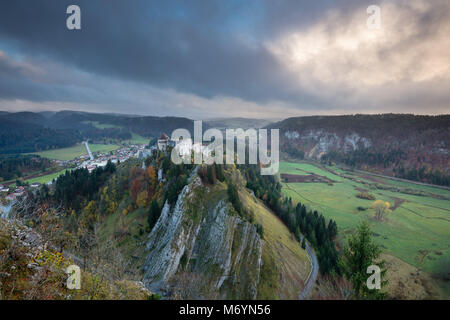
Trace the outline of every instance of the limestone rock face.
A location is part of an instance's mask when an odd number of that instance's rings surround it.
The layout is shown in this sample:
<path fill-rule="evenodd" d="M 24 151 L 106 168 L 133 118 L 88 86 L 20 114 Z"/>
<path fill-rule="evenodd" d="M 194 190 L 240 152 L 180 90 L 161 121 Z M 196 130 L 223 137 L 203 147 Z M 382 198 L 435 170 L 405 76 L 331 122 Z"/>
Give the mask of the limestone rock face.
<path fill-rule="evenodd" d="M 358 134 L 354 132 L 344 135 L 339 135 L 333 132 L 329 132 L 322 129 L 317 129 L 304 132 L 295 131 L 295 130 L 285 132 L 284 135 L 287 140 L 293 143 L 303 146 L 306 152 L 306 156 L 310 158 L 319 159 L 322 155 L 332 151 L 342 150 L 344 153 L 358 150 L 362 148 L 368 148 L 372 146 L 371 140 L 365 137 L 362 137 Z"/>
<path fill-rule="evenodd" d="M 200 286 L 207 286 L 210 291 L 217 292 L 217 298 L 256 299 L 261 265 L 262 242 L 255 226 L 235 215 L 228 202 L 225 189 L 218 186 L 209 187 L 202 185 L 200 178 L 194 177 L 187 186 L 183 189 L 174 205 L 165 204 L 160 217 L 149 236 L 147 243 L 148 256 L 144 265 L 145 274 L 143 282 L 151 291 L 162 292 L 170 289 L 171 280 L 183 273 L 197 275 L 201 275 Z M 192 296 L 193 300 L 202 297 Z"/>

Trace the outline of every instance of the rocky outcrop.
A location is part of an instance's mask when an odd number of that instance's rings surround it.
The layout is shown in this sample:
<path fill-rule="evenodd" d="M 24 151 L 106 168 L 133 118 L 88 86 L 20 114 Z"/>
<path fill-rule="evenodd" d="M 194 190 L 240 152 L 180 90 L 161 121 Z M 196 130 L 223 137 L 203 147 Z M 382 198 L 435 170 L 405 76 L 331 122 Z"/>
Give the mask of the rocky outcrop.
<path fill-rule="evenodd" d="M 406 175 L 401 169 L 415 169 L 419 170 L 423 167 L 433 170 L 438 170 L 448 176 L 450 170 L 448 165 L 449 143 L 449 115 L 433 116 L 425 116 L 406 114 L 389 114 L 367 115 L 355 114 L 357 115 L 333 116 L 314 116 L 289 118 L 277 123 L 270 124 L 267 128 L 280 130 L 280 150 L 293 157 L 308 158 L 318 160 L 325 154 L 331 155 L 333 162 L 351 163 L 360 169 L 373 171 L 387 175 L 396 175 L 402 177 Z M 429 183 L 440 178 L 423 177 L 421 181 Z"/>
<path fill-rule="evenodd" d="M 170 281 L 182 273 L 201 275 L 201 281 L 200 286 L 205 286 L 218 293 L 218 298 L 256 299 L 261 265 L 262 242 L 254 226 L 233 213 L 227 200 L 225 187 L 220 183 L 213 186 L 204 186 L 196 175 L 182 191 L 175 205 L 171 206 L 167 203 L 163 206 L 162 214 L 151 232 L 147 244 L 148 255 L 144 267 L 144 283 L 151 291 L 162 292 L 170 290 Z M 195 299 L 200 296 L 190 296 Z"/>
<path fill-rule="evenodd" d="M 306 155 L 310 158 L 320 159 L 321 156 L 331 151 L 340 151 L 347 152 L 369 148 L 372 144 L 371 140 L 361 136 L 357 133 L 353 132 L 340 137 L 335 133 L 328 132 L 321 129 L 316 130 L 312 130 L 302 133 L 293 130 L 284 132 L 284 138 L 293 143 L 303 146 L 307 152 Z"/>

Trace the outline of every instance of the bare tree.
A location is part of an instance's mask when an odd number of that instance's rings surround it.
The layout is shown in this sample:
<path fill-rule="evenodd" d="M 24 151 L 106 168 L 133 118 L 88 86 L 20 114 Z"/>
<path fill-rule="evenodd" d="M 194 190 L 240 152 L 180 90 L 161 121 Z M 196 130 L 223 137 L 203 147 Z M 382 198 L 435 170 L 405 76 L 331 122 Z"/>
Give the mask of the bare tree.
<path fill-rule="evenodd" d="M 341 277 L 335 276 L 328 276 L 323 276 L 318 279 L 316 287 L 314 292 L 311 296 L 311 300 L 348 300 L 352 298 L 353 291 L 352 284 L 346 279 Z"/>
<path fill-rule="evenodd" d="M 198 273 L 187 272 L 181 271 L 176 274 L 171 280 L 170 282 L 172 286 L 171 291 L 170 298 L 174 300 L 197 299 L 199 300 L 204 299 L 216 299 L 219 297 L 219 293 L 216 289 L 215 282 L 206 278 L 202 275 Z"/>

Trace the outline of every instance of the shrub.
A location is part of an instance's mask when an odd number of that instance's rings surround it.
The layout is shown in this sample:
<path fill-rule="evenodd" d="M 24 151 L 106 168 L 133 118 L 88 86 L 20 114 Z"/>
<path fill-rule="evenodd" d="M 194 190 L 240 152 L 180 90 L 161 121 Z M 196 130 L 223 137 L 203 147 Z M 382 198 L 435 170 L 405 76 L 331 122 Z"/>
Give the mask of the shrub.
<path fill-rule="evenodd" d="M 356 197 L 363 199 L 370 200 L 374 200 L 377 198 L 374 195 L 364 191 L 365 192 L 361 192 L 356 195 Z"/>
<path fill-rule="evenodd" d="M 262 224 L 255 224 L 256 230 L 259 235 L 260 235 L 261 239 L 265 238 L 264 237 L 264 228 Z"/>

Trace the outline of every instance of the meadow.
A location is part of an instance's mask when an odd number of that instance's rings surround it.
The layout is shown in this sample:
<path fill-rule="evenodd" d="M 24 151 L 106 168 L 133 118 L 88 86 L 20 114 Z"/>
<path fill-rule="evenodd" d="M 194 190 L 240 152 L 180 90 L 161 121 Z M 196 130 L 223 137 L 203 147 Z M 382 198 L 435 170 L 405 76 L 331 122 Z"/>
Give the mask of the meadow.
<path fill-rule="evenodd" d="M 131 136 L 131 139 L 123 140 L 119 141 L 124 144 L 148 144 L 151 140 L 150 138 L 146 138 L 140 135 L 133 132 L 131 132 L 132 138 Z M 105 123 L 101 123 L 97 121 L 83 121 L 83 123 L 90 124 L 99 129 L 121 128 L 123 128 L 122 126 L 111 124 Z"/>
<path fill-rule="evenodd" d="M 123 140 L 122 143 L 127 144 L 135 145 L 144 144 L 149 144 L 152 139 L 150 138 L 146 138 L 133 132 L 131 132 L 132 138 L 127 140 Z"/>
<path fill-rule="evenodd" d="M 78 144 L 71 147 L 63 148 L 32 153 L 40 156 L 45 158 L 57 160 L 71 160 L 76 158 L 82 155 L 88 155 L 84 144 Z M 119 146 L 111 144 L 107 145 L 101 144 L 89 144 L 91 152 L 107 152 L 115 150 L 119 148 Z"/>
<path fill-rule="evenodd" d="M 365 220 L 371 225 L 375 242 L 380 245 L 384 253 L 390 254 L 415 267 L 437 277 L 441 277 L 450 270 L 450 190 L 378 177 L 374 177 L 360 172 L 351 172 L 335 166 L 330 167 L 317 164 L 305 163 L 281 162 L 280 167 L 280 173 L 303 175 L 313 173 L 333 180 L 333 184 L 321 183 L 287 183 L 281 179 L 283 194 L 312 208 L 321 212 L 325 217 L 333 219 L 337 222 L 339 230 L 339 236 L 341 240 L 356 227 L 360 221 Z M 377 200 L 389 201 L 392 212 L 381 221 L 374 219 L 374 211 L 370 207 L 374 200 L 359 199 L 355 196 L 361 191 L 366 191 L 375 196 Z"/>
<path fill-rule="evenodd" d="M 60 175 L 64 174 L 67 170 L 68 169 L 64 169 L 57 172 L 46 175 L 44 175 L 30 179 L 25 180 L 25 182 L 29 183 L 30 185 L 34 183 L 46 184 L 54 179 L 58 178 Z"/>
<path fill-rule="evenodd" d="M 117 125 L 104 123 L 101 123 L 97 121 L 83 121 L 83 123 L 88 124 L 90 124 L 96 128 L 101 129 L 119 128 L 123 128 L 122 127 Z"/>

